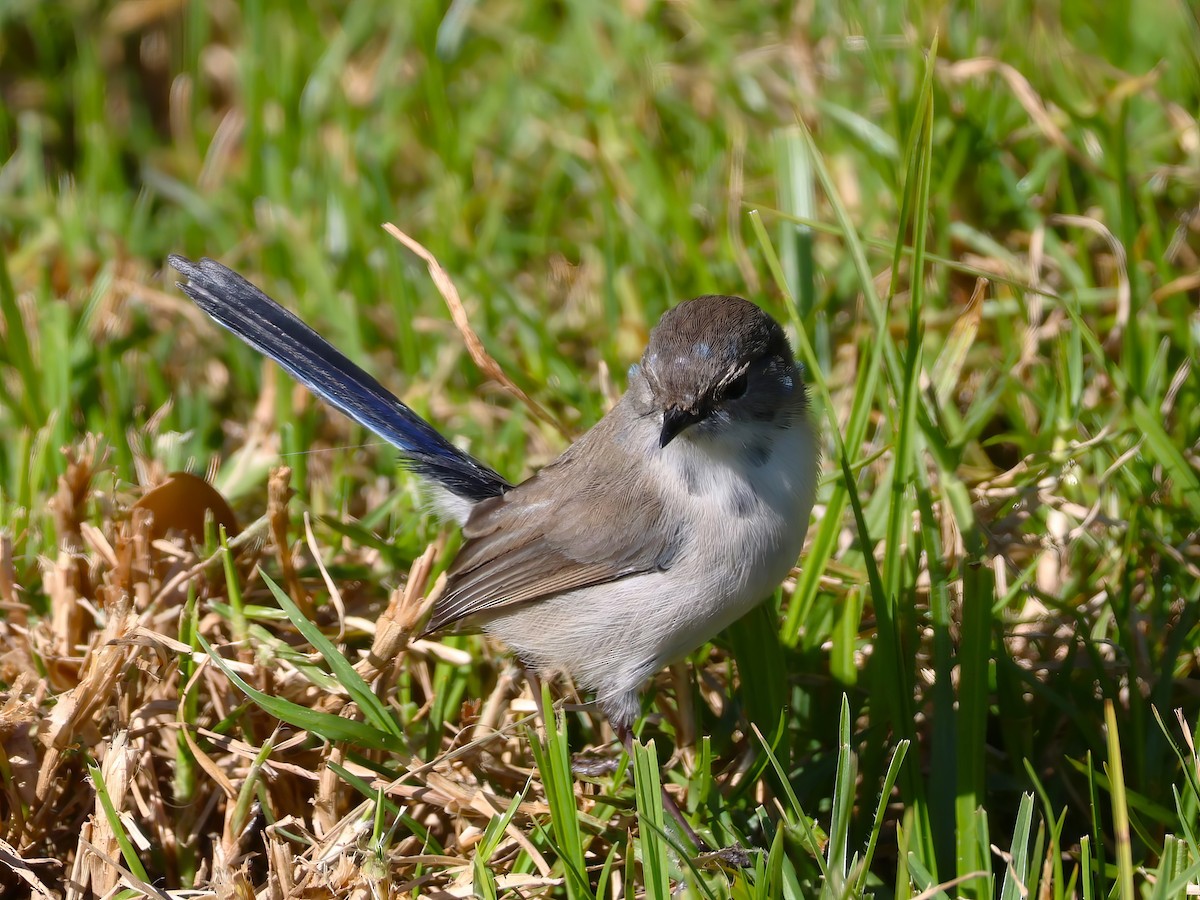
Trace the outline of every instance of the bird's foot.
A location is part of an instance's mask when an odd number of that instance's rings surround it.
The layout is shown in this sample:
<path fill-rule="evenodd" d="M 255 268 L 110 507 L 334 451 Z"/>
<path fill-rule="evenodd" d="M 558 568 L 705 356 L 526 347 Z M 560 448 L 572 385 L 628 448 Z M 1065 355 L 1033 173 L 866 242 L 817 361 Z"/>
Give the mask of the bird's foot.
<path fill-rule="evenodd" d="M 755 856 L 759 851 L 749 850 L 739 844 L 713 851 L 706 846 L 699 849 L 699 854 L 695 861 L 702 865 L 718 865 L 730 868 L 743 869 L 753 868 Z"/>
<path fill-rule="evenodd" d="M 621 753 L 609 753 L 602 751 L 587 751 L 573 755 L 571 766 L 573 773 L 578 777 L 595 779 L 610 776 L 616 772 L 621 761 Z"/>

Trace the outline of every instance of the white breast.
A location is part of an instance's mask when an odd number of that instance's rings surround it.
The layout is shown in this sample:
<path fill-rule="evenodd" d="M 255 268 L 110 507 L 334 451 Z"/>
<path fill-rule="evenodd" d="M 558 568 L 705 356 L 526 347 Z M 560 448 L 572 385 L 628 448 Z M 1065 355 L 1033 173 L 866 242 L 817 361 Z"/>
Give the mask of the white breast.
<path fill-rule="evenodd" d="M 646 454 L 672 514 L 685 523 L 684 544 L 670 568 L 578 590 L 514 609 L 490 622 L 486 629 L 512 647 L 526 661 L 539 669 L 567 671 L 583 687 L 594 691 L 609 713 L 633 718 L 641 685 L 658 670 L 695 649 L 761 601 L 780 583 L 797 559 L 806 534 L 817 482 L 817 447 L 811 426 L 802 418 L 787 430 L 768 425 L 742 425 L 737 445 L 721 439 L 675 440 L 664 451 Z M 748 445 L 770 448 L 765 456 L 747 452 Z"/>
<path fill-rule="evenodd" d="M 738 430 L 746 443 L 727 447 L 720 439 L 704 442 L 682 441 L 677 454 L 662 454 L 663 464 L 690 489 L 682 514 L 692 522 L 692 545 L 672 570 L 680 589 L 672 591 L 668 607 L 675 637 L 663 663 L 695 648 L 741 616 L 775 589 L 796 561 L 804 541 L 815 496 L 817 476 L 817 450 L 811 426 L 803 418 L 787 430 L 768 425 L 742 425 Z M 771 450 L 765 460 L 755 458 L 744 449 L 756 440 Z M 696 472 L 703 473 L 699 485 L 694 482 Z"/>

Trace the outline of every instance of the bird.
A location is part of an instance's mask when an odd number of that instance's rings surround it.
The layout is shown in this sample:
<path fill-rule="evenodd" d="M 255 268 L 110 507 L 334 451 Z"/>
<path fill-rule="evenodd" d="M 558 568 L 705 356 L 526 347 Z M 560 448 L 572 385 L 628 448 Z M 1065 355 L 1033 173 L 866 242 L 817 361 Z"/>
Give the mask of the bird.
<path fill-rule="evenodd" d="M 769 596 L 790 572 L 802 549 L 815 499 L 819 467 L 818 435 L 810 420 L 807 388 L 783 327 L 758 305 L 736 296 L 704 295 L 668 308 L 651 331 L 644 354 L 629 370 L 626 391 L 611 410 L 552 462 L 516 485 L 457 446 L 296 316 L 237 273 L 217 261 L 170 255 L 168 263 L 187 279 L 178 286 L 206 315 L 279 365 L 308 389 L 397 448 L 404 464 L 430 487 L 436 508 L 459 524 L 464 538 L 423 634 L 466 628 L 484 631 L 509 647 L 529 672 L 542 676 L 567 675 L 593 696 L 624 746 L 630 750 L 643 687 L 658 671 L 689 654 Z M 667 808 L 699 849 L 705 845 L 665 791 Z"/>

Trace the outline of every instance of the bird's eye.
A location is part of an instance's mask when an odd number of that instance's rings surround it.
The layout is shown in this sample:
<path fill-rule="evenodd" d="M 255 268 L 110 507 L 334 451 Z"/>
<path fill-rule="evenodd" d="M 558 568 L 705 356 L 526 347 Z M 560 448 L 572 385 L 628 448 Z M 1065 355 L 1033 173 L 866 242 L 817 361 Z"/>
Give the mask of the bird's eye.
<path fill-rule="evenodd" d="M 748 386 L 748 373 L 745 371 L 727 385 L 724 394 L 724 399 L 729 400 L 735 400 L 743 397 L 746 393 Z"/>

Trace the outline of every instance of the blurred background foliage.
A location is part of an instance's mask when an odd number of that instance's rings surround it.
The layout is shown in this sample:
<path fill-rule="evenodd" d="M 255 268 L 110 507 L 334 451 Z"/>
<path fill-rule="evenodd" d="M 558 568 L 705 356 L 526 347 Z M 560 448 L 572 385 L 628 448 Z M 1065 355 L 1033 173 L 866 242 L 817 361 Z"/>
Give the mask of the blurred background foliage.
<path fill-rule="evenodd" d="M 245 273 L 503 474 L 517 480 L 553 458 L 568 441 L 485 380 L 471 363 L 424 266 L 380 230 L 389 220 L 430 248 L 455 281 L 483 343 L 519 385 L 577 434 L 599 418 L 662 310 L 699 292 L 741 293 L 805 325 L 828 461 L 809 572 L 762 613 L 696 656 L 701 697 L 738 662 L 739 704 L 695 713 L 726 773 L 757 751 L 745 720 L 777 736 L 784 770 L 712 797 L 687 780 L 725 836 L 768 846 L 779 818 L 795 833 L 805 813 L 826 824 L 847 798 L 851 847 L 886 829 L 867 881 L 885 897 L 988 868 L 956 891 L 985 897 L 1009 876 L 988 847 L 1029 839 L 1021 885 L 1054 896 L 1101 896 L 1140 866 L 1162 867 L 1175 833 L 1185 837 L 1170 873 L 1137 880 L 1146 897 L 1196 862 L 1197 771 L 1188 743 L 1200 719 L 1198 576 L 1200 394 L 1194 369 L 1200 332 L 1200 23 L 1184 0 L 839 3 L 587 2 L 335 3 L 11 0 L 0 6 L 0 491 L 5 577 L 33 618 L 55 614 L 49 562 L 77 552 L 80 519 L 110 528 L 144 489 L 178 468 L 209 474 L 246 521 L 265 509 L 267 471 L 284 462 L 301 511 L 312 510 L 352 602 L 371 615 L 437 529 L 390 450 L 318 405 L 192 309 L 162 267 L 167 252 L 213 256 Z M 496 655 L 471 638 L 475 666 L 436 663 L 449 697 L 484 696 L 496 682 Z M 848 691 L 859 774 L 831 796 L 842 691 Z M 873 804 L 897 739 L 912 740 L 899 790 L 879 820 Z M 72 455 L 87 434 L 101 436 L 94 477 L 66 503 Z M 829 883 L 806 851 L 790 845 L 791 891 Z M 889 352 L 919 373 L 920 400 L 890 376 L 867 377 Z M 686 717 L 665 701 L 646 727 L 675 740 Z M 844 430 L 861 415 L 861 439 L 840 456 L 828 417 Z M 853 518 L 842 461 L 857 480 L 863 520 Z M 23 845 L 53 856 L 57 839 L 23 833 Z M 1131 848 L 1117 840 L 1123 806 L 1133 816 Z M 425 725 L 424 747 L 440 748 L 442 720 Z M 1110 756 L 1124 750 L 1124 782 L 1114 786 Z M 583 716 L 576 744 L 604 739 Z M 878 663 L 880 645 L 901 654 L 897 670 Z M 890 591 L 867 583 L 876 557 Z M 925 151 L 925 193 L 912 178 Z M 156 866 L 186 882 L 176 861 Z"/>

